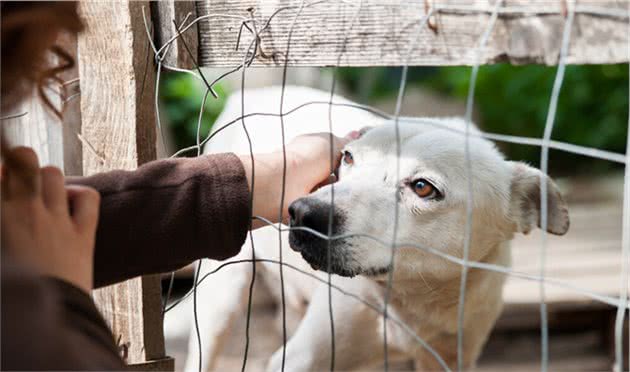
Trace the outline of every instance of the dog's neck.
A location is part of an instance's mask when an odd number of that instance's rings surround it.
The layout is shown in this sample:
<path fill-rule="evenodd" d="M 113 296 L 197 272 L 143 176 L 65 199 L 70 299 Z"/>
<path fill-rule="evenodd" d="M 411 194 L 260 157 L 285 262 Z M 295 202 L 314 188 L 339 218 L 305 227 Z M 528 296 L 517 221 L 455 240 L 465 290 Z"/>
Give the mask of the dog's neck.
<path fill-rule="evenodd" d="M 396 268 L 393 277 L 391 289 L 391 294 L 392 298 L 401 297 L 399 298 L 421 297 L 430 302 L 433 297 L 440 296 L 440 302 L 447 298 L 452 299 L 457 302 L 460 288 L 461 276 L 461 265 L 454 263 L 445 260 L 441 264 L 448 266 L 453 275 L 446 278 L 437 278 L 431 273 L 424 270 L 415 270 L 403 267 Z M 495 244 L 484 250 L 487 253 L 475 262 L 506 266 L 510 266 L 510 241 L 504 241 Z M 486 270 L 471 268 L 468 271 L 467 283 L 469 287 L 481 281 L 482 277 L 497 274 Z M 388 285 L 388 273 L 373 278 L 384 290 Z"/>

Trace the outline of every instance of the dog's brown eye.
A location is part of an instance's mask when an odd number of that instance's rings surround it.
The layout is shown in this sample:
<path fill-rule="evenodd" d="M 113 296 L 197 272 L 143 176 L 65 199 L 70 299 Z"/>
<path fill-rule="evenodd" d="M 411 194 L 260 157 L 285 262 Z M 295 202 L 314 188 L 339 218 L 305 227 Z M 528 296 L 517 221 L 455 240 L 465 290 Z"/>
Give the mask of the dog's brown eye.
<path fill-rule="evenodd" d="M 348 151 L 343 151 L 343 155 L 342 159 L 344 164 L 348 165 L 352 165 L 354 162 L 354 160 L 352 154 Z"/>
<path fill-rule="evenodd" d="M 435 187 L 425 179 L 418 179 L 412 183 L 412 187 L 415 193 L 419 196 L 423 198 L 427 198 L 433 196 L 437 194 Z"/>

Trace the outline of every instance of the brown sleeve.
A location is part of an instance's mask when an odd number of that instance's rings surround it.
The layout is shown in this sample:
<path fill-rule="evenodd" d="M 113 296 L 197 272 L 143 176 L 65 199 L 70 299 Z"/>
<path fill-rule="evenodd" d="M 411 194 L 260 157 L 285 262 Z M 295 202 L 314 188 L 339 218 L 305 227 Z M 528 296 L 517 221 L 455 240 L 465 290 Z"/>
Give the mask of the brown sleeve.
<path fill-rule="evenodd" d="M 120 357 L 112 335 L 89 295 L 81 290 L 63 281 L 50 278 L 42 278 L 29 272 L 27 268 L 8 263 L 3 255 L 2 270 L 2 290 L 1 365 L 1 370 L 123 370 L 125 365 Z"/>
<path fill-rule="evenodd" d="M 70 179 L 68 183 L 92 186 L 101 193 L 101 207 L 96 239 L 94 285 L 98 287 L 122 281 L 140 275 L 171 271 L 190 263 L 199 258 L 225 259 L 238 253 L 245 239 L 250 218 L 248 185 L 242 164 L 234 154 L 221 154 L 198 157 L 162 160 L 151 162 L 133 171 L 114 171 L 87 177 Z"/>

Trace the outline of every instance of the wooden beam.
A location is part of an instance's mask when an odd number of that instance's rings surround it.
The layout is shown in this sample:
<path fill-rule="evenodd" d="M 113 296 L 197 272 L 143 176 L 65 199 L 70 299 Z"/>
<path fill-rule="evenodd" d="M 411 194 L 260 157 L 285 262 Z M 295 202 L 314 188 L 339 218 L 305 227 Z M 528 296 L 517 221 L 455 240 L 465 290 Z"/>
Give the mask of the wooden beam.
<path fill-rule="evenodd" d="M 79 73 L 80 77 L 83 151 L 83 171 L 84 175 L 115 169 L 132 169 L 156 157 L 155 140 L 156 136 L 153 100 L 155 71 L 142 16 L 143 7 L 150 20 L 149 2 L 80 2 L 80 10 L 87 29 L 78 37 Z M 161 308 L 161 292 L 159 276 L 147 276 L 95 291 L 94 298 L 112 330 L 121 347 L 121 351 L 128 364 L 136 364 L 165 358 Z"/>
<path fill-rule="evenodd" d="M 183 21 L 188 15 L 187 24 L 196 18 L 196 5 L 194 1 L 159 1 L 151 3 L 152 14 L 155 27 L 154 33 L 156 42 L 156 46 L 158 49 L 174 36 L 178 34 L 173 21 L 180 27 Z M 181 34 L 182 42 L 179 37 L 171 45 L 163 61 L 167 65 L 183 68 L 190 69 L 194 68 L 194 62 L 190 55 L 186 49 L 186 45 L 194 57 L 195 61 L 197 59 L 198 41 L 197 24 Z"/>
<path fill-rule="evenodd" d="M 339 63 L 343 66 L 378 66 L 411 65 L 472 65 L 475 60 L 475 47 L 488 22 L 495 0 L 394 0 L 385 2 L 380 0 L 346 1 L 308 1 L 295 25 L 289 59 L 290 66 L 335 66 L 344 40 L 347 39 L 346 50 Z M 557 63 L 564 23 L 563 0 L 506 0 L 481 59 L 482 63 L 510 62 L 515 64 L 538 63 L 551 65 Z M 627 3 L 607 0 L 579 0 L 576 13 L 567 62 L 573 64 L 618 63 L 628 62 Z M 252 66 L 279 66 L 283 64 L 288 33 L 302 0 L 204 0 L 198 4 L 198 15 L 225 14 L 250 18 L 252 13 L 259 31 L 276 10 L 288 7 L 275 15 L 266 30 L 261 34 L 262 45 Z M 235 50 L 242 20 L 222 17 L 212 17 L 200 21 L 200 65 L 212 67 L 234 67 L 242 63 L 244 54 L 253 37 L 247 30 L 243 30 L 239 49 Z M 436 26 L 435 31 L 425 25 L 420 27 L 420 20 L 426 13 L 425 4 L 436 9 L 430 23 Z M 361 7 L 354 28 L 349 27 L 360 3 Z M 408 48 L 415 43 L 416 47 L 408 58 Z"/>

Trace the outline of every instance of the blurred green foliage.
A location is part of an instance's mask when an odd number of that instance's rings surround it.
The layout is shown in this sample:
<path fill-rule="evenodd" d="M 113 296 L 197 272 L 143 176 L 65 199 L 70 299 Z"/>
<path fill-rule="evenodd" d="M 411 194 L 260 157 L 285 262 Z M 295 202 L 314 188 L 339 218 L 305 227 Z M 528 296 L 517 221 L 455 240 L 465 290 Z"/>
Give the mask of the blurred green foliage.
<path fill-rule="evenodd" d="M 167 116 L 171 137 L 175 148 L 179 149 L 196 144 L 197 130 L 201 105 L 205 91 L 205 85 L 197 79 L 186 73 L 171 72 L 162 76 L 160 87 L 160 98 L 162 111 Z M 220 83 L 212 86 L 219 97 L 215 99 L 210 93 L 207 98 L 201 122 L 200 131 L 201 140 L 207 136 L 213 124 L 223 109 L 227 96 L 226 91 Z M 188 152 L 186 156 L 196 156 L 195 152 Z"/>
<path fill-rule="evenodd" d="M 621 153 L 625 152 L 626 136 L 628 121 L 628 64 L 613 65 L 595 65 L 567 66 L 558 105 L 552 138 L 556 140 Z M 538 138 L 542 138 L 552 88 L 557 68 L 537 65 L 515 66 L 504 64 L 481 66 L 476 86 L 475 103 L 481 129 L 489 132 Z M 175 146 L 179 148 L 195 144 L 199 110 L 205 89 L 203 83 L 188 74 L 166 73 L 161 82 L 161 108 L 168 117 Z M 381 99 L 395 97 L 399 87 L 401 68 L 339 68 L 338 73 L 339 81 L 354 97 L 363 103 L 372 104 Z M 408 70 L 408 86 L 418 86 L 433 90 L 443 95 L 465 101 L 468 89 L 471 67 L 415 67 Z M 565 172 L 604 170 L 614 165 L 609 162 L 599 161 L 560 151 L 552 151 L 550 167 L 557 172 Z M 207 97 L 200 135 L 204 138 L 225 105 L 226 90 L 219 84 L 214 86 L 220 98 Z M 540 147 L 499 143 L 500 147 L 510 159 L 524 160 L 534 165 L 539 165 Z"/>
<path fill-rule="evenodd" d="M 628 64 L 613 65 L 593 65 L 567 66 L 560 96 L 552 135 L 552 139 L 590 147 L 624 153 L 628 121 Z M 515 66 L 504 64 L 481 66 L 476 87 L 475 104 L 481 127 L 486 131 L 505 134 L 541 138 L 543 134 L 556 68 L 537 65 Z M 353 94 L 368 104 L 385 97 L 396 97 L 400 78 L 400 68 L 370 68 L 366 69 L 344 68 L 339 71 L 340 79 Z M 419 85 L 458 99 L 465 100 L 468 92 L 471 68 L 465 67 L 421 68 L 409 68 L 408 85 Z M 575 155 L 559 151 L 552 151 L 551 167 L 557 171 L 567 170 L 573 172 L 579 167 L 583 170 L 601 170 L 615 165 L 591 159 L 579 158 Z M 538 166 L 540 157 L 540 147 L 508 144 L 498 144 L 509 158 L 523 160 Z"/>

